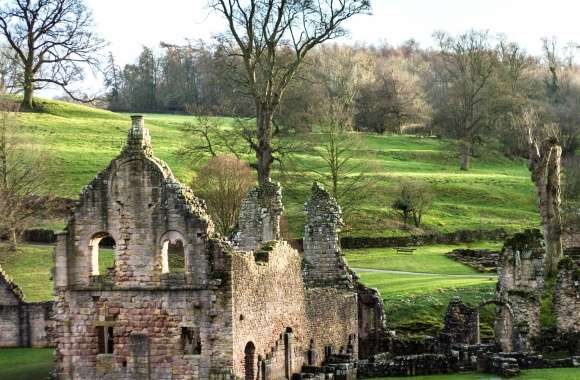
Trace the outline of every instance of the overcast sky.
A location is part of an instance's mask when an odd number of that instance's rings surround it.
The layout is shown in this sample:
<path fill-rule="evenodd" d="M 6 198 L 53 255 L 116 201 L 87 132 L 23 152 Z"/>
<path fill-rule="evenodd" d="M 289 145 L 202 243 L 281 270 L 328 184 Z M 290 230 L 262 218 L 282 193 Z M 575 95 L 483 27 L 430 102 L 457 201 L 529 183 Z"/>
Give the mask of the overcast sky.
<path fill-rule="evenodd" d="M 495 33 L 501 33 L 524 46 L 530 53 L 539 54 L 541 50 L 541 38 L 556 36 L 563 44 L 572 41 L 580 42 L 580 1 L 576 0 L 372 0 L 373 12 L 372 16 L 357 16 L 346 24 L 351 36 L 341 42 L 361 42 L 377 44 L 384 40 L 393 45 L 397 45 L 411 38 L 416 39 L 424 47 L 431 46 L 433 31 L 442 30 L 455 34 L 471 29 L 488 29 Z M 133 63 L 143 46 L 157 47 L 160 41 L 182 43 L 187 39 L 207 39 L 224 28 L 224 22 L 218 16 L 211 13 L 206 6 L 207 0 L 88 0 L 88 5 L 92 8 L 99 33 L 110 43 L 108 50 L 112 51 L 120 64 Z M 94 87 L 99 82 L 93 79 L 86 82 L 85 87 Z"/>

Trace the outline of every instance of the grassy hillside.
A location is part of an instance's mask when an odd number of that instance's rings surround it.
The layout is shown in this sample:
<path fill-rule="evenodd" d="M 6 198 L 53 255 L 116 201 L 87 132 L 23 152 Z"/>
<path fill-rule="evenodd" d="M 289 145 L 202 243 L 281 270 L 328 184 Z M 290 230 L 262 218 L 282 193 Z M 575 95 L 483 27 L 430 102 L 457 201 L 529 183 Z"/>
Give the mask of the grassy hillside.
<path fill-rule="evenodd" d="M 374 180 L 378 190 L 364 200 L 350 222 L 351 229 L 345 233 L 360 236 L 380 236 L 405 234 L 398 227 L 390 207 L 396 187 L 402 178 L 419 178 L 431 183 L 436 193 L 432 209 L 425 217 L 425 229 L 448 231 L 462 229 L 487 229 L 503 227 L 513 230 L 538 224 L 534 192 L 524 160 L 509 160 L 496 152 L 481 148 L 473 163 L 473 170 L 464 173 L 458 170 L 457 150 L 454 142 L 443 139 L 364 134 L 362 147 L 357 153 L 357 159 L 370 163 L 375 169 Z M 38 100 L 43 112 L 19 114 L 23 137 L 29 138 L 32 144 L 48 148 L 53 158 L 51 173 L 53 182 L 51 187 L 59 196 L 76 197 L 81 188 L 113 159 L 122 147 L 130 122 L 128 116 L 61 102 Z M 145 116 L 146 125 L 151 131 L 155 154 L 170 165 L 175 175 L 183 182 L 189 182 L 197 166 L 177 154 L 178 149 L 185 143 L 187 137 L 182 124 L 193 119 L 187 116 L 150 114 Z M 302 234 L 303 217 L 302 206 L 308 195 L 311 177 L 306 173 L 297 172 L 290 175 L 290 181 L 286 184 L 285 203 L 290 232 L 297 237 Z M 307 167 L 321 166 L 321 160 L 311 156 L 303 156 Z M 218 118 L 219 123 L 225 127 L 231 127 L 232 119 Z"/>

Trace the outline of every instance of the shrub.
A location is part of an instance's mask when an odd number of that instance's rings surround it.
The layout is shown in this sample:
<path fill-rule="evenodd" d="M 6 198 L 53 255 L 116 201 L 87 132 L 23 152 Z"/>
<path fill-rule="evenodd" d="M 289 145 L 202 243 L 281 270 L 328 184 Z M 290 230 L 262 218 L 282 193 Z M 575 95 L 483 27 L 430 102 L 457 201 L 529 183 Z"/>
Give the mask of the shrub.
<path fill-rule="evenodd" d="M 425 213 L 428 212 L 432 204 L 433 194 L 430 185 L 423 181 L 405 181 L 399 186 L 398 195 L 391 205 L 392 208 L 398 212 L 401 216 L 406 227 L 410 218 L 411 218 L 415 227 L 419 227 L 421 225 L 422 219 Z"/>

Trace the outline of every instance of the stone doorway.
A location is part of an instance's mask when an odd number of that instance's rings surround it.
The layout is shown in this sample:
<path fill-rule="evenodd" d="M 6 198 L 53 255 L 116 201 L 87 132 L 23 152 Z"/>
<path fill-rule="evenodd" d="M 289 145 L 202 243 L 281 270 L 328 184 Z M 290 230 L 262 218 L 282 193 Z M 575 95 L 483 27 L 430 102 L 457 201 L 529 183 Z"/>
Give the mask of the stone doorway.
<path fill-rule="evenodd" d="M 248 342 L 245 348 L 244 353 L 245 354 L 244 359 L 245 380 L 255 380 L 255 347 L 252 342 Z"/>

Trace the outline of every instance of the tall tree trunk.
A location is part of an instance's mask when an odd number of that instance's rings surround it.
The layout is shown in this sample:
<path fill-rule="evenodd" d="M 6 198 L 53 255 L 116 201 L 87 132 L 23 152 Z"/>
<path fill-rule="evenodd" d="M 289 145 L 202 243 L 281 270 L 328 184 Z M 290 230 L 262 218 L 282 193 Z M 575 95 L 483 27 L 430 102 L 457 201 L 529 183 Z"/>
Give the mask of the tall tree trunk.
<path fill-rule="evenodd" d="M 461 161 L 460 166 L 460 170 L 467 171 L 468 171 L 470 167 L 471 149 L 472 151 L 471 144 L 471 143 L 466 141 L 462 141 L 460 144 Z"/>
<path fill-rule="evenodd" d="M 24 94 L 21 106 L 24 110 L 33 110 L 33 96 L 34 90 L 32 68 L 25 68 L 24 79 Z"/>
<path fill-rule="evenodd" d="M 12 227 L 12 228 L 9 229 L 9 250 L 13 252 L 14 252 L 17 250 L 18 242 L 18 235 L 16 230 L 17 229 Z"/>
<path fill-rule="evenodd" d="M 549 161 L 546 170 L 545 201 L 540 200 L 540 213 L 542 217 L 544 228 L 544 238 L 546 246 L 547 254 L 545 266 L 545 271 L 548 276 L 555 275 L 558 270 L 558 265 L 561 258 L 563 249 L 562 244 L 562 230 L 560 208 L 561 201 L 560 192 L 560 186 L 561 158 L 562 150 L 560 146 L 556 145 L 551 148 Z"/>
<path fill-rule="evenodd" d="M 259 103 L 257 105 L 257 117 L 256 121 L 257 125 L 257 144 L 255 147 L 257 163 L 257 171 L 259 184 L 263 184 L 270 181 L 271 171 L 271 166 L 273 162 L 272 133 L 272 128 L 273 110 L 266 105 Z"/>

